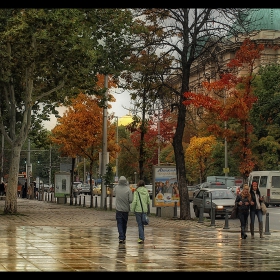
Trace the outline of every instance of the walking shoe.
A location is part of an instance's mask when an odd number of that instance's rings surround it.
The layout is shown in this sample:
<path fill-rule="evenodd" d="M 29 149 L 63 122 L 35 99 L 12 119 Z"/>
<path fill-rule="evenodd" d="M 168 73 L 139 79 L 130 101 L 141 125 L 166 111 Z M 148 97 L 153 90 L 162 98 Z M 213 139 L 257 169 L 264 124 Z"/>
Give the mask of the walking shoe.
<path fill-rule="evenodd" d="M 145 242 L 143 240 L 139 239 L 138 240 L 138 244 L 143 244 Z"/>
<path fill-rule="evenodd" d="M 119 244 L 124 244 L 126 242 L 123 240 L 119 240 Z"/>

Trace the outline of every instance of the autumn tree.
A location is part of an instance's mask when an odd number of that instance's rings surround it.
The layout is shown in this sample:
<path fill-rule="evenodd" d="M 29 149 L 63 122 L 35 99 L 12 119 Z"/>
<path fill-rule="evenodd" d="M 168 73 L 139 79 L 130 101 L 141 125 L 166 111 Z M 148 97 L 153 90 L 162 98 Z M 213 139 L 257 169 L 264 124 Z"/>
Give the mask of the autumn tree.
<path fill-rule="evenodd" d="M 204 137 L 198 137 L 194 136 L 191 140 L 189 145 L 185 153 L 186 165 L 189 171 L 188 173 L 189 181 L 194 181 L 190 178 L 196 178 L 196 174 L 199 173 L 200 183 L 206 181 L 206 177 L 207 171 L 213 163 L 213 159 L 211 155 L 212 155 L 215 145 L 217 145 L 217 141 L 214 136 Z"/>
<path fill-rule="evenodd" d="M 178 178 L 180 197 L 180 219 L 191 219 L 190 206 L 187 188 L 187 176 L 185 164 L 185 155 L 183 147 L 185 131 L 186 121 L 189 109 L 183 103 L 186 99 L 184 93 L 189 91 L 189 81 L 191 73 L 191 68 L 194 63 L 198 63 L 203 68 L 205 67 L 210 58 L 219 69 L 219 61 L 215 51 L 215 47 L 222 43 L 233 43 L 228 40 L 230 36 L 234 36 L 240 33 L 240 26 L 243 26 L 242 31 L 246 31 L 248 24 L 246 21 L 246 9 L 242 9 L 182 8 L 176 9 L 168 8 L 160 9 L 138 9 L 142 16 L 137 18 L 149 31 L 153 38 L 148 45 L 148 47 L 152 44 L 158 47 L 161 52 L 160 58 L 164 60 L 167 56 L 174 57 L 170 66 L 166 67 L 164 72 L 160 73 L 161 85 L 156 93 L 164 107 L 176 112 L 177 114 L 177 127 L 172 141 Z"/>
<path fill-rule="evenodd" d="M 250 146 L 252 130 L 253 128 L 249 120 L 250 115 L 250 111 L 257 98 L 254 94 L 254 89 L 252 83 L 255 75 L 254 71 L 256 67 L 256 60 L 260 58 L 261 53 L 264 49 L 264 45 L 255 45 L 250 39 L 245 39 L 241 47 L 236 53 L 235 58 L 230 61 L 227 65 L 228 71 L 222 74 L 219 80 L 212 82 L 203 81 L 203 86 L 210 95 L 203 93 L 197 93 L 186 92 L 184 95 L 186 99 L 183 103 L 187 106 L 191 104 L 197 107 L 201 106 L 216 115 L 215 119 L 225 121 L 230 119 L 234 119 L 238 122 L 239 126 L 235 127 L 235 130 L 219 126 L 216 122 L 208 127 L 209 131 L 220 137 L 225 138 L 229 141 L 233 141 L 237 140 L 239 144 L 236 148 L 236 153 L 239 153 L 241 159 L 239 167 L 240 172 L 245 181 L 255 165 L 252 159 L 252 152 Z M 223 99 L 226 93 L 226 100 Z"/>
<path fill-rule="evenodd" d="M 35 129 L 38 135 L 41 127 L 40 122 L 44 120 L 48 120 L 51 113 L 57 114 L 55 107 L 68 102 L 71 96 L 75 96 L 82 91 L 90 95 L 94 94 L 103 96 L 107 89 L 96 91 L 97 74 L 112 74 L 116 78 L 126 66 L 124 61 L 131 51 L 131 34 L 135 31 L 132 19 L 131 12 L 125 9 L 0 9 L 1 40 L 0 47 L 1 67 L 2 71 L 0 76 L 2 96 L 0 106 L 0 129 L 12 151 L 9 163 L 9 179 L 4 208 L 4 212 L 12 214 L 17 212 L 17 188 L 20 153 L 22 146 L 31 130 Z"/>
<path fill-rule="evenodd" d="M 96 98 L 80 93 L 77 98 L 71 99 L 71 106 L 67 109 L 62 117 L 58 119 L 58 123 L 52 131 L 51 141 L 59 146 L 59 150 L 62 154 L 75 159 L 78 156 L 88 159 L 90 163 L 89 171 L 90 177 L 91 201 L 91 207 L 93 207 L 92 178 L 94 162 L 99 160 L 99 153 L 102 149 L 103 110 L 99 105 L 100 99 Z M 108 141 L 108 152 L 115 153 L 118 149 L 115 144 L 115 141 Z M 107 138 L 110 139 L 115 139 L 115 131 L 114 126 L 109 126 Z M 71 190 L 71 196 L 73 199 L 72 190 Z"/>

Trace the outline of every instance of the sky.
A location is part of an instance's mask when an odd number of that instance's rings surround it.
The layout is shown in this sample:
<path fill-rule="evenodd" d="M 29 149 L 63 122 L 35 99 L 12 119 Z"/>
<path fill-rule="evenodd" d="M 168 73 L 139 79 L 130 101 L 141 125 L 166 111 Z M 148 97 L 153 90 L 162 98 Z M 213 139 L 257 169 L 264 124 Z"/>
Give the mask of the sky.
<path fill-rule="evenodd" d="M 127 91 L 120 93 L 119 94 L 117 90 L 114 90 L 114 92 L 109 92 L 115 97 L 116 101 L 117 102 L 111 102 L 112 108 L 108 109 L 108 113 L 113 113 L 114 111 L 114 115 L 119 118 L 130 114 L 133 107 L 130 103 L 130 96 L 128 92 Z M 50 121 L 44 121 L 43 124 L 46 129 L 49 130 L 53 129 L 57 123 L 57 118 L 53 115 L 52 114 Z M 56 109 L 59 111 L 60 116 L 63 116 L 63 112 L 65 111 L 65 107 L 60 107 Z"/>

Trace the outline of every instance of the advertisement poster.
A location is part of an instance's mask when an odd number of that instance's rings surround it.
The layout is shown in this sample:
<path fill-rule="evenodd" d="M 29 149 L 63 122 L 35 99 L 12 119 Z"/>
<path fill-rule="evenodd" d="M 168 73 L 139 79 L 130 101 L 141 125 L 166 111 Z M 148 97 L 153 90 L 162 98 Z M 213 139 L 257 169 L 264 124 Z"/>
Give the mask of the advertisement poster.
<path fill-rule="evenodd" d="M 176 168 L 175 166 L 153 166 L 153 176 L 154 194 L 153 207 L 175 207 L 175 202 L 177 202 L 177 206 L 180 206 L 179 191 L 178 183 L 177 179 Z"/>

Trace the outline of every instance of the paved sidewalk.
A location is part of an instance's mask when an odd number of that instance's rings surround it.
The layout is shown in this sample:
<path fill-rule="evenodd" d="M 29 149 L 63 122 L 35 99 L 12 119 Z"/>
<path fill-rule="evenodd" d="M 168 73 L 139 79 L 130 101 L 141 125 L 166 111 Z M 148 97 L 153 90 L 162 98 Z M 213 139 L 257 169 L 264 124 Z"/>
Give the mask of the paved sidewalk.
<path fill-rule="evenodd" d="M 209 220 L 199 223 L 197 219 L 185 221 L 175 219 L 151 216 L 149 225 L 145 227 L 146 242 L 140 245 L 137 243 L 138 231 L 134 215 L 130 214 L 128 223 L 127 240 L 126 244 L 118 245 L 118 236 L 114 211 L 86 207 L 52 202 L 24 199 L 18 198 L 18 215 L 3 215 L 4 201 L 0 201 L 0 240 L 1 244 L 0 259 L 0 271 L 59 271 L 63 272 L 70 271 L 110 272 L 115 271 L 163 271 L 170 272 L 181 271 L 185 272 L 200 271 L 280 271 L 280 253 L 279 232 L 273 232 L 261 240 L 256 232 L 255 239 L 251 239 L 249 234 L 246 240 L 240 240 L 239 227 L 230 225 L 230 229 L 224 229 L 225 220 L 215 220 L 215 226 L 210 226 Z"/>

